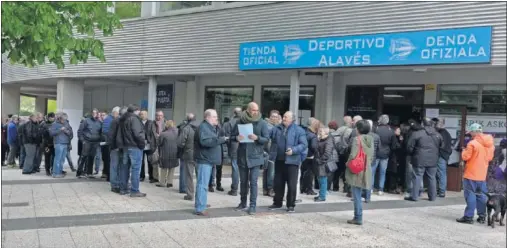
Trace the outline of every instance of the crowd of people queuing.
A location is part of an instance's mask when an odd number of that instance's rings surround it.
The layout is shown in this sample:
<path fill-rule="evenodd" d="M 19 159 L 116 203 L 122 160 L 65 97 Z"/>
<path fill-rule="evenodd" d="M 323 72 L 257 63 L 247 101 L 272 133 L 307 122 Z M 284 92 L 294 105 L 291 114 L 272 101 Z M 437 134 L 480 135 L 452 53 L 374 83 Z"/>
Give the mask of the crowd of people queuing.
<path fill-rule="evenodd" d="M 314 118 L 309 118 L 304 125 L 296 124 L 293 112 L 287 111 L 281 116 L 279 111 L 273 110 L 262 120 L 258 105 L 252 101 L 246 108 L 235 108 L 230 119 L 226 117 L 221 124 L 215 109 L 206 110 L 202 121 L 198 123 L 194 113 L 188 113 L 185 120 L 178 125 L 172 120 L 165 120 L 163 111 L 156 111 L 155 120 L 149 120 L 147 112 L 134 105 L 121 108 L 116 106 L 109 114 L 95 109 L 81 121 L 78 131 L 78 167 L 74 167 L 69 152 L 72 148 L 73 130 L 65 113 L 49 113 L 45 118 L 39 113 L 34 113 L 24 122 L 14 114 L 2 124 L 2 165 L 15 166 L 15 158 L 19 156 L 19 168 L 26 174 L 38 173 L 44 154 L 46 175 L 58 178 L 66 176 L 63 166 L 65 159 L 78 178 L 93 178 L 98 174 L 101 161 L 103 165 L 102 177 L 110 182 L 112 192 L 133 197 L 146 197 L 140 190 L 140 182 L 145 180 L 145 159 L 148 167 L 149 182 L 159 187 L 173 188 L 175 168 L 180 167 L 179 192 L 186 195 L 182 199 L 195 202 L 195 215 L 208 216 L 207 192 L 224 191 L 221 182 L 223 164 L 232 165 L 232 183 L 227 194 L 234 196 L 241 195 L 236 210 L 255 214 L 258 189 L 258 177 L 262 176 L 263 195 L 274 198 L 269 210 L 282 209 L 284 198 L 287 212 L 295 212 L 297 193 L 313 195 L 316 202 L 324 202 L 329 192 L 342 190 L 354 202 L 354 217 L 348 224 L 363 225 L 362 202 L 370 203 L 372 192 L 382 196 L 384 192 L 396 194 L 405 193 L 405 200 L 417 202 L 427 187 L 429 201 L 435 201 L 437 197 L 445 197 L 448 160 L 452 152 L 452 139 L 441 118 L 412 120 L 398 126 L 392 126 L 388 115 L 381 115 L 377 121 L 363 120 L 361 116 L 345 116 L 341 127 L 336 120 L 325 124 Z M 507 140 L 503 140 L 495 151 L 492 135 L 483 134 L 481 125 L 475 123 L 467 130 L 472 140 L 462 146 L 462 159 L 466 162 L 463 185 L 467 206 L 463 217 L 456 221 L 463 223 L 472 223 L 476 208 L 480 224 L 485 222 L 486 192 L 505 195 L 506 159 Z M 251 124 L 253 133 L 241 133 L 239 125 Z"/>

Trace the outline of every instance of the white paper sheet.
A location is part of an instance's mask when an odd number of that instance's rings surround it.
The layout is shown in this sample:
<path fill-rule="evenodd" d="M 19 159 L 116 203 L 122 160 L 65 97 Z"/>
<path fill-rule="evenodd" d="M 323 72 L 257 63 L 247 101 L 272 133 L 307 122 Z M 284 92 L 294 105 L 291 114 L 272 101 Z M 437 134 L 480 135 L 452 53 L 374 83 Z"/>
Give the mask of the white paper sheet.
<path fill-rule="evenodd" d="M 426 117 L 429 118 L 438 118 L 439 116 L 439 109 L 427 108 L 426 111 Z"/>
<path fill-rule="evenodd" d="M 238 128 L 239 134 L 240 135 L 244 137 L 244 139 L 239 142 L 241 143 L 250 143 L 255 142 L 247 137 L 249 136 L 247 135 L 253 134 L 253 126 L 250 122 L 249 124 L 238 124 Z"/>
<path fill-rule="evenodd" d="M 454 118 L 448 117 L 450 118 L 444 118 L 444 121 L 445 127 L 453 128 L 457 128 L 459 127 L 459 123 L 458 118 Z"/>

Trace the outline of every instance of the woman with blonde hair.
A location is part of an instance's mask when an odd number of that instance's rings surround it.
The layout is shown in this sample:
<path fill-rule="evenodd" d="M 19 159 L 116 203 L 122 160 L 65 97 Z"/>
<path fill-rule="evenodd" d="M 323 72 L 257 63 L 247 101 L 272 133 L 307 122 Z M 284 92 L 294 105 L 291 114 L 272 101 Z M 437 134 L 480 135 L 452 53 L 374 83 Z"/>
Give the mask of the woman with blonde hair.
<path fill-rule="evenodd" d="M 171 120 L 167 120 L 165 124 L 166 130 L 162 132 L 158 138 L 159 166 L 159 183 L 155 186 L 162 187 L 173 187 L 173 182 L 174 170 L 179 164 L 179 160 L 177 155 L 178 151 L 177 143 L 178 131 L 176 128 L 175 122 Z"/>

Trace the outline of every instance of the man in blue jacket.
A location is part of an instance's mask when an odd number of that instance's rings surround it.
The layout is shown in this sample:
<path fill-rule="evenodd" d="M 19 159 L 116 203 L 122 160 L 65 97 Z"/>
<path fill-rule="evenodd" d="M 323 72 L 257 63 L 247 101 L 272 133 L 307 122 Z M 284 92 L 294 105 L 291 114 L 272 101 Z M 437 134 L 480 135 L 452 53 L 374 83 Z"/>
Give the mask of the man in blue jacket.
<path fill-rule="evenodd" d="M 58 113 L 56 117 L 56 121 L 49 127 L 50 131 L 49 132 L 53 138 L 54 148 L 54 159 L 52 173 L 53 178 L 61 178 L 65 176 L 63 173 L 63 165 L 62 161 L 65 161 L 65 158 L 68 151 L 68 147 L 71 142 L 73 138 L 73 131 L 71 127 L 67 121 L 68 116 L 64 113 Z"/>
<path fill-rule="evenodd" d="M 295 208 L 299 169 L 300 165 L 307 155 L 308 145 L 305 131 L 295 123 L 293 112 L 287 111 L 283 116 L 282 125 L 277 126 L 272 129 L 271 136 L 270 160 L 275 162 L 275 176 L 274 180 L 275 190 L 275 195 L 273 199 L 273 203 L 268 209 L 273 210 L 282 208 L 283 200 L 285 193 L 285 184 L 287 184 L 288 189 L 287 202 L 287 211 L 291 213 L 295 212 Z"/>
<path fill-rule="evenodd" d="M 103 140 L 105 140 L 106 144 L 102 146 L 101 147 L 101 155 L 103 163 L 103 167 L 102 176 L 106 178 L 109 183 L 110 179 L 110 174 L 109 176 L 110 168 L 110 152 L 111 150 L 108 142 L 109 132 L 110 128 L 111 130 L 111 124 L 114 119 L 118 118 L 120 109 L 121 108 L 117 106 L 112 109 L 111 114 L 107 115 L 103 121 L 102 124 L 102 135 L 104 136 Z"/>
<path fill-rule="evenodd" d="M 248 106 L 247 110 L 241 113 L 239 119 L 235 124 L 230 139 L 238 142 L 237 159 L 240 177 L 240 188 L 241 202 L 235 210 L 245 210 L 247 207 L 247 198 L 249 187 L 250 189 L 250 204 L 248 209 L 248 213 L 253 216 L 256 212 L 256 202 L 258 190 L 257 184 L 261 166 L 265 163 L 264 152 L 264 147 L 269 141 L 269 133 L 266 121 L 262 120 L 259 111 L 259 106 L 252 101 Z M 238 124 L 251 124 L 253 127 L 253 134 L 250 134 L 246 137 L 239 133 Z"/>
<path fill-rule="evenodd" d="M 206 210 L 209 206 L 207 203 L 207 193 L 212 171 L 213 165 L 222 164 L 222 145 L 229 139 L 226 137 L 219 137 L 219 133 L 217 131 L 218 119 L 217 110 L 209 109 L 204 112 L 204 121 L 199 126 L 194 137 L 195 144 L 194 151 L 194 157 L 197 164 L 197 184 L 195 198 L 195 214 L 201 216 L 207 216 L 208 214 Z"/>
<path fill-rule="evenodd" d="M 7 165 L 8 165 L 12 167 L 16 166 L 15 162 L 15 158 L 18 151 L 19 143 L 17 137 L 18 136 L 17 131 L 17 127 L 19 120 L 19 119 L 17 115 L 13 115 L 7 127 L 7 142 L 9 146 L 9 152 L 7 161 Z"/>

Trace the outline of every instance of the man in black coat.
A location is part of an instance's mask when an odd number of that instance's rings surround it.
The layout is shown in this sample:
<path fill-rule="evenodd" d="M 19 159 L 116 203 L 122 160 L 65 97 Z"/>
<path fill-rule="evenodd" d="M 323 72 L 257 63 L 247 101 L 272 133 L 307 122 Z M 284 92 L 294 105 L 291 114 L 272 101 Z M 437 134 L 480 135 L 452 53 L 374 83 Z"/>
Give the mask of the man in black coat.
<path fill-rule="evenodd" d="M 376 154 L 376 158 L 372 165 L 372 172 L 374 180 L 375 176 L 378 166 L 380 165 L 380 174 L 378 186 L 379 188 L 378 194 L 381 195 L 383 194 L 385 181 L 386 177 L 386 172 L 389 162 L 389 158 L 391 154 L 391 151 L 399 146 L 393 129 L 389 125 L 389 115 L 380 115 L 378 122 L 378 126 L 375 131 L 380 137 L 380 145 L 377 153 Z"/>
<path fill-rule="evenodd" d="M 437 165 L 437 185 L 438 183 L 437 192 L 439 197 L 445 197 L 446 188 L 447 184 L 447 165 L 449 158 L 452 153 L 452 138 L 449 132 L 444 127 L 445 123 L 444 119 L 433 118 L 432 120 L 435 124 L 435 128 L 442 137 L 443 141 L 443 147 L 439 151 L 439 157 Z"/>
<path fill-rule="evenodd" d="M 23 167 L 23 174 L 31 174 L 36 172 L 37 168 L 36 169 L 37 163 L 37 155 L 39 151 L 42 140 L 42 133 L 40 132 L 40 128 L 38 120 L 38 114 L 32 114 L 29 121 L 24 125 L 23 129 L 23 143 L 25 148 L 26 156 Z"/>
<path fill-rule="evenodd" d="M 407 153 L 411 155 L 411 160 L 414 172 L 412 179 L 412 189 L 411 196 L 405 198 L 405 200 L 414 201 L 418 200 L 420 190 L 421 182 L 423 179 L 423 175 L 427 177 L 429 185 L 428 186 L 428 194 L 430 202 L 436 200 L 436 182 L 437 164 L 439 156 L 439 152 L 443 147 L 444 143 L 441 135 L 435 130 L 433 122 L 429 119 L 425 118 L 421 125 L 415 123 L 412 127 L 414 131 L 409 138 L 407 145 Z"/>
<path fill-rule="evenodd" d="M 55 150 L 53 142 L 53 138 L 49 131 L 55 119 L 55 114 L 51 112 L 47 116 L 47 120 L 42 124 L 43 140 L 43 144 L 45 163 L 46 176 L 51 176 L 53 165 L 55 154 Z"/>

